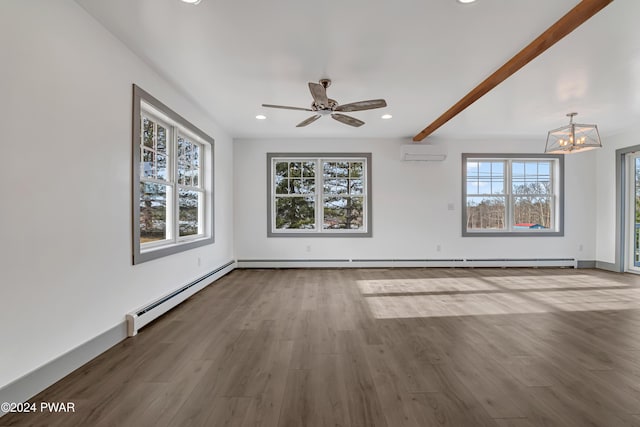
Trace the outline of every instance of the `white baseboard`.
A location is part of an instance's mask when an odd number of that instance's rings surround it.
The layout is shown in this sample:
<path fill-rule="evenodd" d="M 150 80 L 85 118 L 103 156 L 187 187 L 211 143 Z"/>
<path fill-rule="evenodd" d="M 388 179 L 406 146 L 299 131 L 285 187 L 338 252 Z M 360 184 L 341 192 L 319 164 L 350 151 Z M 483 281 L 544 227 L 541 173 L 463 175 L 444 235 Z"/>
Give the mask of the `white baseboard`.
<path fill-rule="evenodd" d="M 127 331 L 126 324 L 124 321 L 90 340 L 5 386 L 0 389 L 0 402 L 13 402 L 18 403 L 25 402 L 45 389 L 115 345 L 127 338 Z M 0 410 L 0 417 L 6 414 Z"/>

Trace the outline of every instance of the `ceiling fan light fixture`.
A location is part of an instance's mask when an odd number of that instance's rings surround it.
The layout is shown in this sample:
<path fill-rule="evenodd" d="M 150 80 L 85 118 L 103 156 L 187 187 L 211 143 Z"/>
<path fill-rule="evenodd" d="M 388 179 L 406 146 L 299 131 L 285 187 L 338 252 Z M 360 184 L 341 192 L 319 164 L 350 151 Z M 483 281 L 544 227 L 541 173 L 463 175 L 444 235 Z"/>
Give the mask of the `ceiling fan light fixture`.
<path fill-rule="evenodd" d="M 393 116 L 390 114 L 385 114 L 381 116 L 382 119 L 387 120 L 392 118 Z"/>
<path fill-rule="evenodd" d="M 573 117 L 578 114 L 573 112 L 566 115 L 571 119 L 568 125 L 549 131 L 545 149 L 545 154 L 569 154 L 591 150 L 597 148 L 601 148 L 602 146 L 597 126 L 592 124 L 581 124 L 573 123 Z"/>
<path fill-rule="evenodd" d="M 267 117 L 265 115 L 259 114 L 260 115 L 257 115 L 254 117 L 258 120 L 265 120 Z"/>
<path fill-rule="evenodd" d="M 469 4 L 474 2 L 477 0 L 456 0 L 460 3 L 465 4 Z"/>
<path fill-rule="evenodd" d="M 180 0 L 183 2 L 189 4 L 196 5 L 200 3 L 202 1 L 200 0 Z"/>
<path fill-rule="evenodd" d="M 327 97 L 326 89 L 331 85 L 331 79 L 320 79 L 319 83 L 308 82 L 308 85 L 313 101 L 310 108 L 293 107 L 289 106 L 269 104 L 262 104 L 263 107 L 272 108 L 307 111 L 315 113 L 297 125 L 296 127 L 304 127 L 314 122 L 323 116 L 329 116 L 335 120 L 347 125 L 355 127 L 359 127 L 365 124 L 363 121 L 348 115 L 340 114 L 346 112 L 354 112 L 387 107 L 385 99 L 374 99 L 359 101 L 340 105 L 336 100 Z M 392 118 L 390 114 L 388 118 Z"/>

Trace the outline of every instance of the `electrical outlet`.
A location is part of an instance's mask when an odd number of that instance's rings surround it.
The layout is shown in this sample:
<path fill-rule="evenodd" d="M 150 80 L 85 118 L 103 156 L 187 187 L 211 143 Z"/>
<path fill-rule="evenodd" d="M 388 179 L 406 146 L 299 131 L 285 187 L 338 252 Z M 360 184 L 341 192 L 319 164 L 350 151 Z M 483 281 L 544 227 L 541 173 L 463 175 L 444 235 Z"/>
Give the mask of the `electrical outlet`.
<path fill-rule="evenodd" d="M 451 211 L 455 210 L 455 206 L 454 203 L 448 203 L 447 208 L 450 212 Z"/>
<path fill-rule="evenodd" d="M 197 265 L 198 267 L 201 266 L 201 259 L 199 256 L 197 259 Z"/>
<path fill-rule="evenodd" d="M 439 243 L 436 247 L 436 251 L 439 252 L 441 251 L 441 246 Z"/>
<path fill-rule="evenodd" d="M 306 248 L 306 252 L 311 252 L 311 245 L 307 245 Z"/>
<path fill-rule="evenodd" d="M 583 244 L 580 244 L 579 247 L 579 251 L 582 252 L 583 250 Z"/>

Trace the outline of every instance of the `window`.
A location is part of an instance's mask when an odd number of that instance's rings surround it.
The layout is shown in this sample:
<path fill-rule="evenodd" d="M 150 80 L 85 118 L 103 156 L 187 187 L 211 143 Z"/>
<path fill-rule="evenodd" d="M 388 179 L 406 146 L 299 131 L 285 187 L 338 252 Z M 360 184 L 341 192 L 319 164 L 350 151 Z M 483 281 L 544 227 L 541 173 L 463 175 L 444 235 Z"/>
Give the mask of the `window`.
<path fill-rule="evenodd" d="M 133 245 L 134 249 L 133 260 L 136 264 L 200 246 L 213 243 L 212 164 L 213 140 L 149 94 L 134 85 L 133 150 Z"/>
<path fill-rule="evenodd" d="M 314 236 L 371 237 L 371 199 L 370 195 L 371 173 L 371 153 L 330 154 L 268 153 L 267 158 L 269 204 L 268 209 L 268 237 Z"/>
<path fill-rule="evenodd" d="M 463 174 L 462 197 L 463 212 L 462 217 L 463 236 L 563 236 L 563 176 L 564 158 L 560 155 L 523 154 L 519 155 L 491 154 L 462 154 Z"/>

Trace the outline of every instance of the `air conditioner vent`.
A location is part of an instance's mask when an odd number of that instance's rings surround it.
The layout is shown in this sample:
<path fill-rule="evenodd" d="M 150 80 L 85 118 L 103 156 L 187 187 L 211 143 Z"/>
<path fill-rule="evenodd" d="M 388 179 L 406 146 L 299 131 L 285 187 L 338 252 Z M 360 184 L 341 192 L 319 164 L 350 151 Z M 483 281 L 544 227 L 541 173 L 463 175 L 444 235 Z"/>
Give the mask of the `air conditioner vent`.
<path fill-rule="evenodd" d="M 429 144 L 406 144 L 401 146 L 401 161 L 444 161 L 447 156 L 445 149 L 440 146 L 436 146 Z"/>

